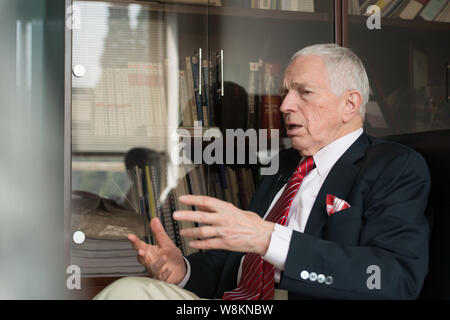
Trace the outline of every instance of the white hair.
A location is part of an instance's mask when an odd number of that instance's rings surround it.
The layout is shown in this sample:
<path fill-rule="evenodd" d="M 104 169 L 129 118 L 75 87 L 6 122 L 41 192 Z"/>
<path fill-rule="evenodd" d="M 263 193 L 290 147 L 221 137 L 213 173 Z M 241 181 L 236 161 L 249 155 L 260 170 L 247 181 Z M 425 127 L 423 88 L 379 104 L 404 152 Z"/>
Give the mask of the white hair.
<path fill-rule="evenodd" d="M 294 54 L 291 59 L 290 64 L 299 56 L 318 56 L 322 58 L 328 71 L 330 90 L 335 94 L 340 96 L 345 92 L 351 90 L 356 90 L 361 94 L 362 100 L 360 108 L 360 115 L 364 121 L 366 106 L 369 99 L 369 84 L 368 77 L 363 64 L 356 54 L 347 48 L 341 47 L 335 44 L 318 44 L 303 48 Z"/>

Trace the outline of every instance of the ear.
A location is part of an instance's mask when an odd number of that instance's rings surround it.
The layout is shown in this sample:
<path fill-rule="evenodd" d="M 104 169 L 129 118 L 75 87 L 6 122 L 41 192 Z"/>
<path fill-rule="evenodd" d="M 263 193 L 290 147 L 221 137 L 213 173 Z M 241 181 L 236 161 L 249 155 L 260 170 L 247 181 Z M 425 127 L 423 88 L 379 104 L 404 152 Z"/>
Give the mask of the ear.
<path fill-rule="evenodd" d="M 357 91 L 355 90 L 351 90 L 346 93 L 344 97 L 345 99 L 345 103 L 343 111 L 342 119 L 344 123 L 346 123 L 353 119 L 355 115 L 359 115 L 359 112 L 360 106 L 362 102 L 362 98 L 361 94 Z"/>

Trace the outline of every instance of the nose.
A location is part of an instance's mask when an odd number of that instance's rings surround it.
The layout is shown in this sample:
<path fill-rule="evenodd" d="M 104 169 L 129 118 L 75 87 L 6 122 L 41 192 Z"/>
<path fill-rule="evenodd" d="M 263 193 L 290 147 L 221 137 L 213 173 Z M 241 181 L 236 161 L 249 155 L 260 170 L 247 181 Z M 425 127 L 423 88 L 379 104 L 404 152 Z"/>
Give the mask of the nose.
<path fill-rule="evenodd" d="M 286 114 L 288 114 L 297 111 L 298 107 L 299 107 L 298 102 L 298 98 L 294 95 L 296 94 L 290 93 L 288 91 L 288 93 L 283 100 L 281 105 L 280 108 L 281 113 Z"/>

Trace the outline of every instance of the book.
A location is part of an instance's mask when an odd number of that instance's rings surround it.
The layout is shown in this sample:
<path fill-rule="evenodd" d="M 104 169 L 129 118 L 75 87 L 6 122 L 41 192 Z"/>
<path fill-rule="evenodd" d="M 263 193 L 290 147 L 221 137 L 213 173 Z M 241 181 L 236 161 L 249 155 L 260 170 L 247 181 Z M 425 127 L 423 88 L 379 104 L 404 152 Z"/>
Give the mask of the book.
<path fill-rule="evenodd" d="M 186 57 L 185 59 L 186 65 L 186 69 L 187 83 L 189 98 L 191 110 L 194 122 L 199 120 L 196 98 L 195 96 L 194 83 L 193 71 L 191 57 Z"/>
<path fill-rule="evenodd" d="M 256 8 L 263 9 L 271 9 L 271 1 L 269 0 L 259 0 L 258 5 L 257 3 L 258 7 Z"/>
<path fill-rule="evenodd" d="M 410 19 L 408 20 L 414 19 L 426 4 L 429 0 L 410 0 L 409 2 L 400 14 L 399 17 L 403 19 Z"/>
<path fill-rule="evenodd" d="M 201 73 L 199 73 L 199 62 L 200 64 L 198 57 L 195 55 L 191 57 L 192 72 L 193 78 L 194 91 L 196 107 L 197 111 L 198 121 L 202 121 L 204 124 L 203 109 L 200 93 L 199 95 L 199 78 L 201 75 Z"/>
<path fill-rule="evenodd" d="M 180 119 L 182 124 L 185 126 L 193 126 L 194 124 L 193 114 L 191 109 L 187 84 L 187 79 L 185 70 L 179 70 L 179 106 L 181 115 Z"/>
<path fill-rule="evenodd" d="M 267 129 L 267 135 L 270 136 L 271 135 L 270 130 L 276 129 L 280 129 L 281 119 L 281 113 L 279 109 L 281 105 L 281 98 L 279 94 L 279 88 L 281 76 L 281 65 L 277 63 L 271 63 L 265 62 L 263 66 L 263 84 L 264 86 L 262 95 L 261 106 L 261 129 Z"/>
<path fill-rule="evenodd" d="M 447 2 L 447 4 L 443 10 L 441 10 L 441 11 L 436 18 L 435 21 L 444 22 L 450 22 L 450 2 Z"/>
<path fill-rule="evenodd" d="M 163 66 L 161 62 L 155 63 L 149 63 L 149 72 L 150 76 L 149 81 L 150 90 L 152 97 L 152 114 L 154 115 L 153 124 L 160 126 L 167 123 L 167 104 L 165 88 L 164 74 L 163 70 Z"/>
<path fill-rule="evenodd" d="M 115 84 L 114 73 L 114 68 L 106 68 L 105 70 L 107 79 L 106 80 L 106 87 L 107 91 L 106 100 L 107 126 L 106 132 L 108 136 L 118 136 L 118 128 L 117 130 L 118 122 L 116 104 Z"/>
<path fill-rule="evenodd" d="M 384 17 L 390 17 L 395 10 L 400 6 L 402 2 L 405 2 L 402 0 L 391 0 L 388 4 L 382 11 L 381 16 Z"/>
<path fill-rule="evenodd" d="M 161 2 L 165 3 L 184 4 L 207 5 L 212 6 L 222 6 L 222 0 L 162 0 Z"/>
<path fill-rule="evenodd" d="M 259 66 L 257 62 L 249 62 L 249 74 L 248 97 L 248 106 L 247 119 L 246 128 L 254 128 L 255 124 L 255 120 L 256 114 L 255 110 L 256 108 L 256 92 L 257 88 L 258 74 Z"/>
<path fill-rule="evenodd" d="M 435 18 L 437 16 L 447 3 L 448 0 L 430 0 L 423 9 L 420 14 L 420 17 L 428 21 L 433 21 Z"/>
<path fill-rule="evenodd" d="M 209 64 L 208 60 L 204 60 L 200 63 L 202 63 L 202 69 L 201 67 L 202 75 L 202 96 L 201 96 L 203 111 L 203 117 L 204 121 L 203 125 L 207 127 L 208 126 L 212 125 L 212 119 L 210 114 L 211 106 L 210 108 L 209 85 L 210 84 L 209 77 Z"/>
<path fill-rule="evenodd" d="M 409 3 L 409 1 L 406 1 L 402 0 L 398 6 L 389 14 L 389 17 L 399 17 L 400 14 Z"/>
<path fill-rule="evenodd" d="M 366 15 L 368 7 L 375 4 L 378 0 L 366 0 L 360 5 L 359 10 L 359 14 L 362 15 Z"/>

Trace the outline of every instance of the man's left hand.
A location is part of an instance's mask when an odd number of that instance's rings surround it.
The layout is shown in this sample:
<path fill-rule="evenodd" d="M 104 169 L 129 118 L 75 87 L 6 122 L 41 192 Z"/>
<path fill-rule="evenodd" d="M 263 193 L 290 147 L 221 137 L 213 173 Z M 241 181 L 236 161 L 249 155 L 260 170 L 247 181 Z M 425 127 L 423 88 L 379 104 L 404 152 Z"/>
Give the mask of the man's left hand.
<path fill-rule="evenodd" d="M 174 212 L 173 216 L 175 220 L 196 222 L 204 225 L 194 228 L 186 228 L 181 230 L 180 234 L 185 237 L 201 239 L 190 241 L 189 245 L 196 249 L 222 249 L 231 251 L 256 253 L 262 256 L 266 254 L 274 227 L 274 223 L 264 220 L 257 214 L 253 212 L 241 210 L 230 203 L 219 200 L 215 198 L 205 196 L 183 195 L 178 199 L 183 203 L 187 205 L 195 206 L 199 211 L 178 211 Z"/>

